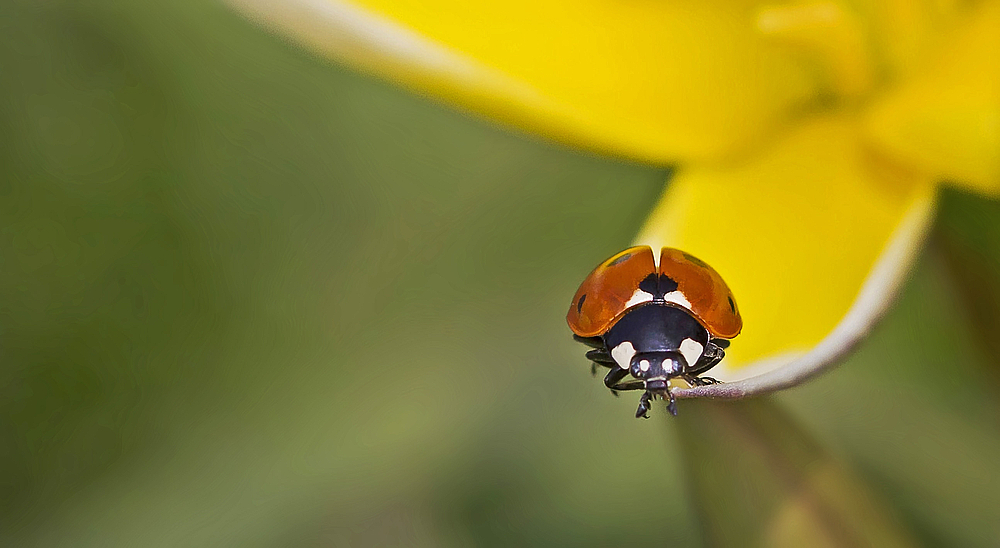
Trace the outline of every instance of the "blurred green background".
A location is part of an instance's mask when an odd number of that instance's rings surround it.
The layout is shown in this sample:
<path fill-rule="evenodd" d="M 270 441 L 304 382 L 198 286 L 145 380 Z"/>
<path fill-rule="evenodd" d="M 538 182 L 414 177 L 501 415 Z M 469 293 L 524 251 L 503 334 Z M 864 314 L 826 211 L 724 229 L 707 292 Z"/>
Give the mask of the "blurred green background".
<path fill-rule="evenodd" d="M 564 327 L 565 306 L 592 265 L 628 245 L 669 174 L 662 170 L 590 156 L 510 133 L 300 51 L 213 2 L 15 2 L 0 5 L 0 544 L 7 546 L 694 546 L 720 541 L 705 529 L 727 526 L 701 514 L 700 478 L 733 473 L 726 460 L 755 450 L 740 436 L 691 439 L 700 402 L 681 402 L 681 420 L 633 421 L 634 398 L 610 398 Z M 844 366 L 773 401 L 809 442 L 808 464 L 822 454 L 847 468 L 921 545 L 996 546 L 1000 538 L 1000 204 L 948 191 L 931 241 L 895 309 Z M 754 528 L 733 509 L 733 530 Z"/>

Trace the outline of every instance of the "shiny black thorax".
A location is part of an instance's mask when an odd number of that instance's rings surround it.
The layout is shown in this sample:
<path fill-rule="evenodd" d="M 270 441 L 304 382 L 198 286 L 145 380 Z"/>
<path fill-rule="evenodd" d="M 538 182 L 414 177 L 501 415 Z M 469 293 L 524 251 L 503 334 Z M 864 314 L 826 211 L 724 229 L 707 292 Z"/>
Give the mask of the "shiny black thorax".
<path fill-rule="evenodd" d="M 707 347 L 710 337 L 708 331 L 688 311 L 666 303 L 654 301 L 640 306 L 629 311 L 617 321 L 603 337 L 608 352 L 625 342 L 630 342 L 637 354 L 678 351 L 682 342 L 686 339 L 692 339 L 703 347 Z"/>
<path fill-rule="evenodd" d="M 653 296 L 653 300 L 629 310 L 622 316 L 601 336 L 585 337 L 574 335 L 574 339 L 590 347 L 586 357 L 592 361 L 592 373 L 600 366 L 609 369 L 603 383 L 616 394 L 620 391 L 633 390 L 643 391 L 635 417 L 645 417 L 653 399 L 661 398 L 670 401 L 666 409 L 676 416 L 675 398 L 670 388 L 671 379 L 678 378 L 692 386 L 718 383 L 714 378 L 701 376 L 721 361 L 729 344 L 729 340 L 712 337 L 706 328 L 687 310 L 675 305 L 667 300 L 667 295 L 677 290 L 679 284 L 665 275 L 651 274 L 639 284 L 639 289 Z M 693 355 L 700 345 L 701 351 L 697 357 Z M 688 339 L 698 344 L 683 344 Z M 681 348 L 686 349 L 690 362 Z"/>

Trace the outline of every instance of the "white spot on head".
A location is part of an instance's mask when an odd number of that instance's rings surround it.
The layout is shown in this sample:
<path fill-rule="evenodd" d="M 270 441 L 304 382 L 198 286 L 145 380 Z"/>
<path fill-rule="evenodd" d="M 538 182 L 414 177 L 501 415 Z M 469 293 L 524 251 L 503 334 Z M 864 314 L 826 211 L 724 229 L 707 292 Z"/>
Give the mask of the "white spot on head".
<path fill-rule="evenodd" d="M 652 301 L 655 297 L 651 294 L 640 290 L 636 290 L 633 294 L 631 298 L 625 304 L 625 308 L 627 309 L 639 304 Z"/>
<path fill-rule="evenodd" d="M 641 371 L 645 372 L 649 370 L 650 364 L 647 360 L 641 360 L 639 366 Z"/>
<path fill-rule="evenodd" d="M 671 292 L 664 295 L 664 301 L 674 303 L 688 310 L 691 310 L 691 304 L 682 293 L 678 290 Z"/>
<path fill-rule="evenodd" d="M 704 350 L 703 345 L 690 338 L 686 338 L 681 343 L 679 349 L 680 353 L 683 355 L 689 366 L 693 366 L 701 356 Z"/>
<path fill-rule="evenodd" d="M 624 341 L 611 350 L 611 356 L 622 369 L 629 369 L 632 357 L 637 353 L 630 341 Z"/>

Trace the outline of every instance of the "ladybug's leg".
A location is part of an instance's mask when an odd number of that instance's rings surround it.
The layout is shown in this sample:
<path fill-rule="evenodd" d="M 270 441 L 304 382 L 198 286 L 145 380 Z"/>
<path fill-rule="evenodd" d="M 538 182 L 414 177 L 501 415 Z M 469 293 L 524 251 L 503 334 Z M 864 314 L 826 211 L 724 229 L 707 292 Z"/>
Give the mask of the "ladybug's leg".
<path fill-rule="evenodd" d="M 656 396 L 652 393 L 648 391 L 641 396 L 639 406 L 636 412 L 636 418 L 648 418 L 647 413 L 651 407 L 651 402 Z M 669 390 L 664 393 L 658 393 L 662 399 L 668 399 L 667 411 L 676 417 L 677 413 L 676 400 L 672 393 Z"/>
<path fill-rule="evenodd" d="M 642 381 L 631 381 L 616 385 L 610 388 L 614 391 L 623 391 L 642 390 L 646 387 Z"/>
<path fill-rule="evenodd" d="M 701 386 L 721 383 L 718 380 L 710 377 L 699 377 L 700 374 L 706 372 L 719 363 L 725 356 L 724 348 L 728 346 L 729 341 L 722 339 L 716 339 L 709 342 L 704 352 L 694 366 L 687 369 L 682 377 L 687 383 L 693 386 Z"/>
<path fill-rule="evenodd" d="M 630 390 L 637 389 L 630 386 L 628 386 L 635 383 L 618 383 L 628 376 L 628 371 L 616 366 L 611 369 L 604 379 L 605 385 L 614 392 L 620 390 Z M 642 382 L 638 380 L 639 387 L 642 388 Z"/>
<path fill-rule="evenodd" d="M 608 374 L 604 380 L 606 386 L 611 389 L 613 394 L 617 395 L 618 391 L 640 390 L 645 388 L 643 381 L 638 381 L 620 382 L 628 375 L 628 371 L 616 366 Z"/>
<path fill-rule="evenodd" d="M 676 401 L 675 397 L 671 391 L 668 389 L 665 391 L 649 392 L 645 393 L 650 397 L 640 401 L 640 408 L 644 402 L 648 405 L 649 400 L 659 398 L 659 399 L 668 400 L 667 411 L 671 413 L 671 415 L 676 416 L 677 412 Z"/>
<path fill-rule="evenodd" d="M 617 396 L 617 391 L 638 390 L 642 390 L 646 387 L 643 381 L 635 381 L 621 382 L 628 374 L 627 370 L 619 368 L 613 368 L 605 378 L 605 385 Z M 646 414 L 649 410 L 651 405 L 651 401 L 657 396 L 646 390 L 640 398 L 640 402 L 636 414 L 636 418 L 648 418 Z M 656 393 L 663 398 L 669 400 L 667 409 L 671 414 L 676 416 L 677 412 L 675 398 L 668 389 L 665 393 Z"/>
<path fill-rule="evenodd" d="M 619 381 L 621 381 L 629 373 L 625 370 L 620 368 L 612 368 L 610 372 L 606 376 L 604 379 L 605 386 L 611 389 L 613 394 L 618 395 L 615 391 L 615 387 Z"/>
<path fill-rule="evenodd" d="M 613 368 L 618 365 L 610 355 L 602 338 L 600 337 L 581 337 L 574 334 L 574 340 L 593 348 L 586 353 L 587 360 L 591 360 L 591 372 L 593 376 L 596 376 L 598 365 L 609 368 Z"/>
<path fill-rule="evenodd" d="M 723 348 L 716 344 L 716 341 L 710 341 L 702 355 L 694 365 L 686 369 L 685 374 L 692 376 L 696 376 L 709 370 L 720 362 L 724 358 L 725 354 Z"/>
<path fill-rule="evenodd" d="M 681 378 L 683 378 L 686 382 L 692 386 L 702 386 L 715 384 L 719 384 L 722 382 L 712 377 L 696 377 L 692 375 L 682 375 Z"/>
<path fill-rule="evenodd" d="M 647 414 L 650 408 L 652 396 L 650 392 L 647 391 L 641 396 L 638 408 L 636 412 L 636 418 L 649 418 Z"/>
<path fill-rule="evenodd" d="M 600 337 L 583 337 L 574 334 L 573 337 L 575 341 L 579 342 L 596 349 L 601 349 L 605 347 L 604 340 Z"/>
<path fill-rule="evenodd" d="M 666 395 L 669 400 L 667 407 L 667 411 L 673 416 L 677 416 L 677 412 L 676 401 L 674 395 L 667 389 Z"/>
<path fill-rule="evenodd" d="M 605 349 L 601 348 L 588 351 L 586 354 L 586 358 L 594 362 L 605 366 L 606 367 L 617 367 L 617 362 L 609 355 Z"/>
<path fill-rule="evenodd" d="M 608 355 L 605 349 L 601 348 L 602 349 L 595 349 L 587 352 L 586 357 L 592 361 L 591 368 L 591 372 L 593 376 L 596 376 L 598 365 L 612 369 L 618 366 L 616 362 Z"/>

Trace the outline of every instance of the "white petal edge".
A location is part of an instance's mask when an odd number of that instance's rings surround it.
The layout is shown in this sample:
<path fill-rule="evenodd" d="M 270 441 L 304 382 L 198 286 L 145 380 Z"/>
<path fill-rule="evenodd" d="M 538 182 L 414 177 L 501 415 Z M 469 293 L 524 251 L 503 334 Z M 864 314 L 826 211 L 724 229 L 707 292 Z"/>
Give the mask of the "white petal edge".
<path fill-rule="evenodd" d="M 391 63 L 409 71 L 416 66 L 431 72 L 461 75 L 465 78 L 483 76 L 481 67 L 442 46 L 435 44 L 419 35 L 348 3 L 330 0 L 224 0 L 230 5 L 250 19 L 267 28 L 278 31 L 312 49 L 329 54 L 338 60 L 364 65 L 379 62 Z"/>
<path fill-rule="evenodd" d="M 726 371 L 723 362 L 718 366 L 721 370 L 720 377 L 741 376 L 742 380 L 698 387 L 670 389 L 677 398 L 738 399 L 760 395 L 795 386 L 831 368 L 863 339 L 869 330 L 888 310 L 920 252 L 927 233 L 933 221 L 936 201 L 936 188 L 929 185 L 919 191 L 908 211 L 899 224 L 870 272 L 848 312 L 835 328 L 822 341 L 809 351 L 801 354 L 777 356 L 740 368 L 737 372 Z"/>
<path fill-rule="evenodd" d="M 600 142 L 590 135 L 589 128 L 573 120 L 586 120 L 585 116 L 576 115 L 572 106 L 560 103 L 528 84 L 392 20 L 342 0 L 222 0 L 227 4 L 253 22 L 312 51 L 376 77 L 394 76 L 390 81 L 401 84 L 422 96 L 441 101 L 475 116 L 483 116 L 510 129 L 544 125 L 552 138 L 594 142 L 593 150 L 613 153 L 619 147 L 614 141 Z M 450 86 L 429 94 L 425 90 L 436 82 L 449 82 Z"/>

